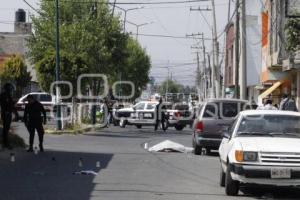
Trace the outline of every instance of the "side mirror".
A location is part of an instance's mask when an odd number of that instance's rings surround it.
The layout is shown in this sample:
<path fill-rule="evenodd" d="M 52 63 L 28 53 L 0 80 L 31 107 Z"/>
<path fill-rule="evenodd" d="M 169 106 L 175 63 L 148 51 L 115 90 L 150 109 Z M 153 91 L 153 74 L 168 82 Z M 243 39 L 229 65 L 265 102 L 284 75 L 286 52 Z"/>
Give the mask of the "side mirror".
<path fill-rule="evenodd" d="M 222 137 L 225 138 L 230 139 L 231 136 L 230 135 L 228 131 L 224 131 L 222 134 Z"/>

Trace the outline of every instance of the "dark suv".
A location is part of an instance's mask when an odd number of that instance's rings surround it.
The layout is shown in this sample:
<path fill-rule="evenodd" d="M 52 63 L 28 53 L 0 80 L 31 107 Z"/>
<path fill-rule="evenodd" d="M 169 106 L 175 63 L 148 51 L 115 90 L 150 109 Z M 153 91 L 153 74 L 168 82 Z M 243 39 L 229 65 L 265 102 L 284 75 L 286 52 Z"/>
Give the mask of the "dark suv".
<path fill-rule="evenodd" d="M 227 129 L 234 119 L 236 115 L 246 107 L 247 101 L 235 99 L 210 99 L 201 104 L 198 109 L 196 118 L 194 121 L 193 130 L 193 142 L 194 152 L 196 155 L 200 155 L 202 151 L 202 148 L 205 148 L 207 153 L 210 153 L 210 150 L 216 150 L 218 149 L 222 139 L 222 134 L 226 128 Z"/>

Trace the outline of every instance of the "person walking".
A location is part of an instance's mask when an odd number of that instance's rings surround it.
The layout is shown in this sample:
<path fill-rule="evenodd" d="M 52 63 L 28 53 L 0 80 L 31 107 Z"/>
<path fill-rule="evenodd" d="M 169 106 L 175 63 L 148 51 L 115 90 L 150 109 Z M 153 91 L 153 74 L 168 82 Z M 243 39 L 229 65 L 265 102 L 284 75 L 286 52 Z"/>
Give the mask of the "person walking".
<path fill-rule="evenodd" d="M 6 83 L 3 87 L 3 90 L 1 94 L 0 93 L 0 98 L 1 116 L 3 128 L 2 129 L 2 134 L 3 146 L 2 144 L 3 149 L 6 148 L 10 149 L 12 148 L 10 144 L 9 143 L 8 136 L 12 120 L 12 113 L 16 114 L 15 115 L 15 118 L 18 119 L 18 114 L 15 108 L 15 103 L 13 100 L 12 95 L 13 87 L 10 83 Z"/>
<path fill-rule="evenodd" d="M 163 108 L 164 110 L 164 106 L 162 106 L 162 97 L 161 99 L 160 97 L 159 102 L 156 106 L 155 110 L 156 114 L 156 121 L 154 130 L 157 131 L 159 125 L 161 122 L 161 124 L 163 131 L 166 131 L 165 122 L 166 118 L 165 120 L 165 114 Z"/>
<path fill-rule="evenodd" d="M 42 104 L 38 101 L 32 95 L 28 95 L 27 97 L 28 103 L 25 107 L 24 116 L 24 122 L 29 132 L 29 147 L 28 152 L 33 152 L 33 146 L 35 133 L 35 129 L 37 131 L 39 139 L 39 147 L 41 152 L 44 152 L 43 143 L 44 132 L 43 123 L 46 124 L 46 112 Z M 42 117 L 43 114 L 43 119 Z"/>
<path fill-rule="evenodd" d="M 284 94 L 283 97 L 282 101 L 280 103 L 280 108 L 279 108 L 280 110 L 295 111 L 297 112 L 298 110 L 296 106 L 296 104 L 294 100 L 295 99 L 289 98 L 290 97 L 286 94 Z"/>

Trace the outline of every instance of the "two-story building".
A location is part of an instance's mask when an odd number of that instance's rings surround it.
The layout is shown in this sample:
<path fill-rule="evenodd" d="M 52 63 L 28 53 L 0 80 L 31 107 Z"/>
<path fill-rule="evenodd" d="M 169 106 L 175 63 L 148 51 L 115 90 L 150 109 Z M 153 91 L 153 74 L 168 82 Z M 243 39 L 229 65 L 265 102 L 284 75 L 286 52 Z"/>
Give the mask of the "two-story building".
<path fill-rule="evenodd" d="M 27 88 L 23 91 L 23 93 L 27 93 L 33 91 L 38 91 L 40 90 L 38 86 L 36 72 L 33 65 L 30 62 L 26 57 L 26 54 L 28 50 L 27 45 L 26 47 L 27 40 L 32 32 L 32 24 L 28 22 L 26 22 L 26 13 L 23 9 L 19 9 L 15 14 L 14 31 L 12 32 L 0 32 L 0 64 L 4 62 L 6 58 L 8 58 L 14 54 L 18 54 L 24 56 L 24 57 L 28 72 L 30 72 L 32 78 L 31 82 Z"/>
<path fill-rule="evenodd" d="M 263 10 L 261 19 L 262 23 L 262 65 L 261 80 L 262 84 L 266 89 L 260 94 L 259 99 L 260 103 L 265 98 L 272 98 L 274 103 L 279 103 L 283 94 L 288 94 L 297 100 L 299 107 L 300 85 L 300 76 L 299 69 L 300 59 L 300 54 L 296 52 L 290 52 L 286 50 L 287 40 L 286 29 L 286 25 L 290 17 L 299 17 L 300 5 L 300 1 L 294 0 L 264 0 Z"/>
<path fill-rule="evenodd" d="M 246 69 L 247 79 L 246 84 L 247 90 L 246 94 L 248 100 L 252 100 L 257 101 L 259 91 L 257 87 L 260 83 L 261 61 L 261 30 L 260 32 L 261 26 L 260 18 L 261 8 L 261 4 L 260 0 L 254 0 L 252 1 L 245 1 L 246 13 L 246 29 L 245 33 L 246 41 Z M 243 64 L 241 57 L 241 38 L 239 41 L 239 59 L 236 59 L 235 52 L 235 25 L 234 20 L 227 25 L 226 30 L 226 38 L 225 67 L 224 74 L 225 92 L 227 97 L 232 97 L 236 95 L 234 94 L 235 88 L 235 82 L 236 72 L 235 68 L 236 64 L 236 60 L 239 60 L 239 69 L 241 69 Z M 239 85 L 241 85 L 241 70 L 239 70 Z M 240 35 L 241 36 L 242 27 L 239 27 Z"/>

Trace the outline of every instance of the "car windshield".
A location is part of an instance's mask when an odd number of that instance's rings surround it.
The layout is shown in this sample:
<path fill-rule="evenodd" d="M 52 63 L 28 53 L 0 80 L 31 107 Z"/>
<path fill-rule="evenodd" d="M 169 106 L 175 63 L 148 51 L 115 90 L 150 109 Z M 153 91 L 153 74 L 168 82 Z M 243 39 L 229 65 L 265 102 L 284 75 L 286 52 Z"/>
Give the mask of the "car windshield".
<path fill-rule="evenodd" d="M 147 110 L 151 110 L 155 108 L 156 104 L 157 103 L 148 103 L 146 108 Z"/>
<path fill-rule="evenodd" d="M 300 117 L 298 116 L 284 115 L 257 115 L 253 116 L 247 116 L 242 119 L 239 125 L 237 133 L 237 136 L 247 136 L 251 135 L 256 136 L 261 136 L 284 137 L 299 137 L 300 139 Z"/>
<path fill-rule="evenodd" d="M 139 103 L 135 105 L 134 108 L 134 109 L 139 110 L 143 110 L 145 106 L 145 103 Z"/>

